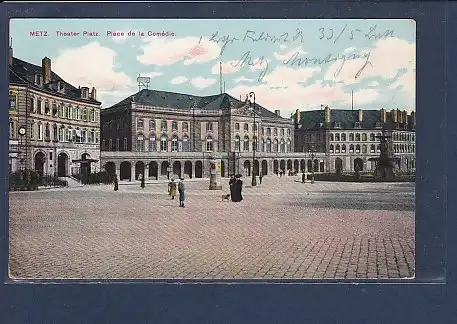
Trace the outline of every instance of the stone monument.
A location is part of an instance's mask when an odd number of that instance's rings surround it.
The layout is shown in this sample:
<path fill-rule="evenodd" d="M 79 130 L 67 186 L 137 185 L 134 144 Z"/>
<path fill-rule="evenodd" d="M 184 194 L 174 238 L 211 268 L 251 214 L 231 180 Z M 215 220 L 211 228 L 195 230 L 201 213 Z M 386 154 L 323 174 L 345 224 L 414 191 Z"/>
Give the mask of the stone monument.
<path fill-rule="evenodd" d="M 380 140 L 380 156 L 376 158 L 370 158 L 369 161 L 375 161 L 376 165 L 375 172 L 375 177 L 385 180 L 393 179 L 395 176 L 394 168 L 395 170 L 395 164 L 399 162 L 399 158 L 393 158 L 392 150 L 390 144 L 388 140 L 392 136 L 385 135 L 384 131 L 383 134 L 375 137 Z"/>

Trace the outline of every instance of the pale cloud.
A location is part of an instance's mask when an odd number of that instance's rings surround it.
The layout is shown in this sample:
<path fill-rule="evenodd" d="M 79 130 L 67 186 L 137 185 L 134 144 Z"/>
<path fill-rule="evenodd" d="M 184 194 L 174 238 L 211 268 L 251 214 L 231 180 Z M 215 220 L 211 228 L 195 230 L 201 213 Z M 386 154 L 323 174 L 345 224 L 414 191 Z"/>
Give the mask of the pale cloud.
<path fill-rule="evenodd" d="M 232 74 L 238 72 L 241 68 L 241 64 L 239 64 L 239 61 L 233 60 L 232 61 L 228 61 L 222 62 L 222 73 L 225 74 Z M 214 74 L 219 74 L 220 72 L 220 62 L 219 62 L 212 66 L 211 73 Z"/>
<path fill-rule="evenodd" d="M 115 61 L 117 53 L 113 50 L 109 48 L 101 46 L 98 42 L 93 42 L 80 47 L 76 47 L 62 51 L 52 62 L 52 70 L 74 86 L 82 86 L 95 87 L 97 90 L 97 100 L 101 101 L 105 107 L 123 99 L 125 94 L 134 92 L 136 88 L 136 84 L 126 73 L 115 70 Z M 89 58 L 82 61 L 81 57 Z"/>
<path fill-rule="evenodd" d="M 246 82 L 250 83 L 256 81 L 256 79 L 250 79 L 243 76 L 241 76 L 239 77 L 235 79 L 234 78 L 234 83 Z"/>
<path fill-rule="evenodd" d="M 158 66 L 170 65 L 182 61 L 186 65 L 198 63 L 210 62 L 219 56 L 221 48 L 216 43 L 212 42 L 205 38 L 201 39 L 197 37 L 189 37 L 173 39 L 168 39 L 160 37 L 150 37 L 142 39 L 147 43 L 141 46 L 143 53 L 137 57 L 139 62 L 146 65 L 160 65 Z"/>
<path fill-rule="evenodd" d="M 316 73 L 320 71 L 320 67 L 298 68 L 292 68 L 284 66 L 280 66 L 273 71 L 262 79 L 271 87 L 287 87 L 294 84 L 298 83 L 305 82 L 310 78 Z"/>
<path fill-rule="evenodd" d="M 141 74 L 142 77 L 148 77 L 152 79 L 163 75 L 163 73 L 161 72 L 149 72 Z"/>
<path fill-rule="evenodd" d="M 287 52 L 280 53 L 274 52 L 273 55 L 277 60 L 283 61 L 287 60 L 291 57 L 296 53 L 299 55 L 305 55 L 308 53 L 302 49 L 304 48 L 298 47 L 296 48 Z"/>
<path fill-rule="evenodd" d="M 172 84 L 182 84 L 188 81 L 188 78 L 183 76 L 179 76 L 174 78 L 169 82 Z"/>
<path fill-rule="evenodd" d="M 415 69 L 415 63 L 416 51 L 415 44 L 395 37 L 385 38 L 376 42 L 374 49 L 364 50 L 365 53 L 369 53 L 368 63 L 356 80 L 355 76 L 368 60 L 364 57 L 351 60 L 345 62 L 340 74 L 337 73 L 344 61 L 340 60 L 330 65 L 325 75 L 325 80 L 333 80 L 337 82 L 341 82 L 347 84 L 357 83 L 367 78 L 378 77 L 388 80 L 395 77 L 400 69 Z"/>
<path fill-rule="evenodd" d="M 256 58 L 256 59 L 252 61 L 255 63 L 249 66 L 249 70 L 253 72 L 257 70 L 266 70 L 268 67 L 271 61 L 272 60 L 268 60 Z"/>
<path fill-rule="evenodd" d="M 124 43 L 126 42 L 128 37 L 132 37 L 130 36 L 128 36 L 128 31 L 120 31 L 116 36 L 112 36 L 113 41 L 117 43 Z"/>
<path fill-rule="evenodd" d="M 197 88 L 202 89 L 206 88 L 210 86 L 216 82 L 216 79 L 211 78 L 195 77 L 197 78 L 192 78 L 190 82 L 193 86 Z"/>
<path fill-rule="evenodd" d="M 379 82 L 377 81 L 373 81 L 369 83 L 368 86 L 373 86 L 374 87 L 379 86 Z"/>
<path fill-rule="evenodd" d="M 286 49 L 287 47 L 287 45 L 283 44 L 281 44 L 280 47 L 280 49 Z"/>

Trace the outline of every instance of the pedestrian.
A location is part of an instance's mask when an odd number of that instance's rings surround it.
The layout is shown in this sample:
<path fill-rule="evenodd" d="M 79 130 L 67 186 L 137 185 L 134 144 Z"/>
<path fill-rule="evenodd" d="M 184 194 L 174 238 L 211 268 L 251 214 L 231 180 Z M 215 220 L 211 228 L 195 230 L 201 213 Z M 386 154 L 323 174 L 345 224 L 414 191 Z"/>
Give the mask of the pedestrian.
<path fill-rule="evenodd" d="M 233 196 L 233 184 L 236 182 L 235 175 L 232 175 L 230 178 L 229 182 L 230 194 L 231 200 Z"/>
<path fill-rule="evenodd" d="M 118 181 L 117 174 L 115 174 L 114 177 L 114 191 L 118 191 L 119 189 L 118 185 Z"/>
<path fill-rule="evenodd" d="M 171 179 L 171 180 L 168 185 L 168 188 L 169 194 L 172 198 L 171 197 L 172 201 L 176 195 L 176 182 L 175 184 L 174 179 Z"/>
<path fill-rule="evenodd" d="M 179 197 L 180 207 L 185 207 L 184 204 L 185 197 L 185 193 L 184 178 L 180 178 L 180 183 L 179 181 L 178 187 Z"/>
<path fill-rule="evenodd" d="M 263 177 L 261 173 L 259 176 L 259 183 L 262 184 L 262 177 Z"/>
<path fill-rule="evenodd" d="M 302 174 L 302 183 L 305 183 L 306 181 L 306 175 L 304 171 Z"/>
<path fill-rule="evenodd" d="M 145 179 L 144 175 L 140 173 L 139 175 L 141 182 L 141 188 L 145 188 Z"/>
<path fill-rule="evenodd" d="M 240 202 L 243 200 L 242 193 L 242 189 L 243 183 L 241 179 L 241 175 L 239 174 L 235 176 L 236 180 L 233 184 L 232 186 L 233 188 L 233 194 L 232 201 L 235 202 Z"/>

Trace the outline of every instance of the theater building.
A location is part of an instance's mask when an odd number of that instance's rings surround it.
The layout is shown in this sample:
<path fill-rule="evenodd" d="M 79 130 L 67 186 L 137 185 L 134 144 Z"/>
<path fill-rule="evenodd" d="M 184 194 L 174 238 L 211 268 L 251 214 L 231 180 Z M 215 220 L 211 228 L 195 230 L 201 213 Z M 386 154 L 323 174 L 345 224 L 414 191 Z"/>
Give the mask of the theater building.
<path fill-rule="evenodd" d="M 101 103 L 96 100 L 96 88 L 74 87 L 51 70 L 51 59 L 44 57 L 40 65 L 36 65 L 14 57 L 10 47 L 9 60 L 9 164 L 11 172 L 20 169 L 34 169 L 45 175 L 53 175 L 64 177 L 83 172 L 100 171 L 100 109 Z"/>
<path fill-rule="evenodd" d="M 415 172 L 416 165 L 415 148 L 415 111 L 410 114 L 395 108 L 389 111 L 384 109 L 376 110 L 352 110 L 332 109 L 327 106 L 320 110 L 296 112 L 293 116 L 295 123 L 295 152 L 305 152 L 309 156 L 313 153 L 320 158 L 312 163 L 308 158 L 307 167 L 310 171 L 313 167 L 317 171 L 335 172 L 338 168 L 345 172 L 354 172 L 356 167 L 362 171 L 375 171 L 375 162 L 369 159 L 380 156 L 380 140 L 376 137 L 383 134 L 387 136 L 394 157 L 398 159 L 397 170 L 409 172 Z"/>
<path fill-rule="evenodd" d="M 298 164 L 298 158 L 294 151 L 294 121 L 290 118 L 283 118 L 278 110 L 273 112 L 250 100 L 238 100 L 225 93 L 209 96 L 200 96 L 144 89 L 109 108 L 101 110 L 101 136 L 102 164 L 107 171 L 117 174 L 120 180 L 134 180 L 144 173 L 148 179 L 167 179 L 171 177 L 201 178 L 209 176 L 209 164 L 211 158 L 221 158 L 221 174 L 225 177 L 236 172 L 249 177 L 253 171 L 257 174 L 268 175 L 279 169 L 293 169 L 293 161 Z"/>

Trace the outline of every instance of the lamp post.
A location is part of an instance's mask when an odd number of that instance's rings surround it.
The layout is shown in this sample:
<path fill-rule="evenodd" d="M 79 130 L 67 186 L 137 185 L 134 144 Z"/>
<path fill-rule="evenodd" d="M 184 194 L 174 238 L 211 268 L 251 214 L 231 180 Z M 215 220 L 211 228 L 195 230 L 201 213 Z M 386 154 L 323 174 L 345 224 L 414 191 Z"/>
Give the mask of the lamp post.
<path fill-rule="evenodd" d="M 257 127 L 256 122 L 256 110 L 255 112 L 256 106 L 256 99 L 255 94 L 254 92 L 250 92 L 249 95 L 250 99 L 252 96 L 253 100 L 253 104 L 254 122 L 254 127 L 253 131 L 254 135 L 253 141 L 254 140 L 253 150 L 252 165 L 252 186 L 256 186 L 257 182 L 256 184 L 255 164 L 255 154 L 257 143 L 256 131 Z"/>
<path fill-rule="evenodd" d="M 308 151 L 308 153 L 310 153 L 312 163 L 311 164 L 312 166 L 311 183 L 314 184 L 314 159 L 316 151 L 315 150 L 314 146 L 311 146 Z"/>

